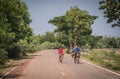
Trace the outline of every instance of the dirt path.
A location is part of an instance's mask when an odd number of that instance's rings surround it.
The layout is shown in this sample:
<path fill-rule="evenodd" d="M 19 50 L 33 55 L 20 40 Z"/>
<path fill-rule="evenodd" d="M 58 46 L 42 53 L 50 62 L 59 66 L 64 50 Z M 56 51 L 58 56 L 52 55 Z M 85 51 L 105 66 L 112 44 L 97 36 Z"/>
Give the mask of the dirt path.
<path fill-rule="evenodd" d="M 72 58 L 68 55 L 65 55 L 63 63 L 60 63 L 58 60 L 58 55 L 56 50 L 45 50 L 47 51 L 43 51 L 36 53 L 35 57 L 32 59 L 28 59 L 24 64 L 20 66 L 12 72 L 7 76 L 3 79 L 120 79 L 120 76 L 115 75 L 107 71 L 105 71 L 99 68 L 89 64 L 81 60 L 80 59 L 80 64 L 76 64 L 74 63 Z"/>

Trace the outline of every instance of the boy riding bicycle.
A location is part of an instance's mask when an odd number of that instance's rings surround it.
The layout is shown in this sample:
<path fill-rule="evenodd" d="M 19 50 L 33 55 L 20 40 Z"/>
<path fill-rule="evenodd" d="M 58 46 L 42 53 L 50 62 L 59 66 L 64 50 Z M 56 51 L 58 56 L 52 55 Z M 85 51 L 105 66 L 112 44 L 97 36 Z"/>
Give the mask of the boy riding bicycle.
<path fill-rule="evenodd" d="M 59 56 L 59 60 L 62 64 L 63 57 L 64 55 L 64 51 L 63 48 L 59 48 L 58 50 Z"/>
<path fill-rule="evenodd" d="M 80 49 L 77 45 L 73 48 L 73 52 L 72 56 L 74 59 L 75 64 L 76 62 L 76 57 L 78 59 L 78 63 L 79 63 L 80 53 Z"/>

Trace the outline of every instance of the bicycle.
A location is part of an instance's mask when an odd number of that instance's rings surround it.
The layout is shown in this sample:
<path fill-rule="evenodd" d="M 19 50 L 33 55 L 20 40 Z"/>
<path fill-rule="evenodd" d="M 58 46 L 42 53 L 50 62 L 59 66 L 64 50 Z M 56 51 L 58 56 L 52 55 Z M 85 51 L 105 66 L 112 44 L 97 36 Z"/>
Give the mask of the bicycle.
<path fill-rule="evenodd" d="M 59 61 L 62 63 L 64 56 L 64 54 L 60 54 L 62 55 L 59 55 Z"/>
<path fill-rule="evenodd" d="M 75 55 L 74 53 L 74 63 L 79 63 L 80 55 L 80 53 L 76 53 Z"/>

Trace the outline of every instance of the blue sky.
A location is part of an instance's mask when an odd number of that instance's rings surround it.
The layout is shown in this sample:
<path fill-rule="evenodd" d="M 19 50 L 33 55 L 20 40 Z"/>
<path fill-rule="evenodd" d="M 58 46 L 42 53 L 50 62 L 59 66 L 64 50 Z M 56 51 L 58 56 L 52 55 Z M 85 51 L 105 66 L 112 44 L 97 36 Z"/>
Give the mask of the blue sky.
<path fill-rule="evenodd" d="M 48 31 L 54 31 L 55 28 L 56 27 L 51 24 L 48 24 L 48 22 L 49 20 L 55 18 L 53 17 L 58 16 L 65 15 L 66 11 L 70 9 L 70 7 L 77 6 L 81 9 L 84 10 L 88 11 L 90 15 L 95 15 L 99 17 L 99 18 L 95 20 L 93 25 L 92 26 L 93 31 L 92 34 L 94 35 L 111 36 L 115 36 L 120 37 L 120 27 L 118 28 L 119 27 L 112 28 L 111 25 L 106 23 L 106 18 L 102 17 L 104 16 L 102 11 L 98 9 L 99 7 L 99 1 L 101 0 L 25 0 L 28 7 L 28 9 L 30 13 L 32 21 L 32 23 L 30 24 L 35 34 L 42 34 Z"/>

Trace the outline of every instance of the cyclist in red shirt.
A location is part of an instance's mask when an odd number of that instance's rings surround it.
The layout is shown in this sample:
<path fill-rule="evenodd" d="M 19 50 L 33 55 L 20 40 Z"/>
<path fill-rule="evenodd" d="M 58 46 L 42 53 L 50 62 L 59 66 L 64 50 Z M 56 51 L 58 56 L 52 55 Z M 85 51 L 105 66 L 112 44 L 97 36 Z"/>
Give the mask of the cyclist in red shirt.
<path fill-rule="evenodd" d="M 64 55 L 64 51 L 63 48 L 59 48 L 58 50 L 59 56 L 59 60 L 62 64 L 63 57 Z"/>

